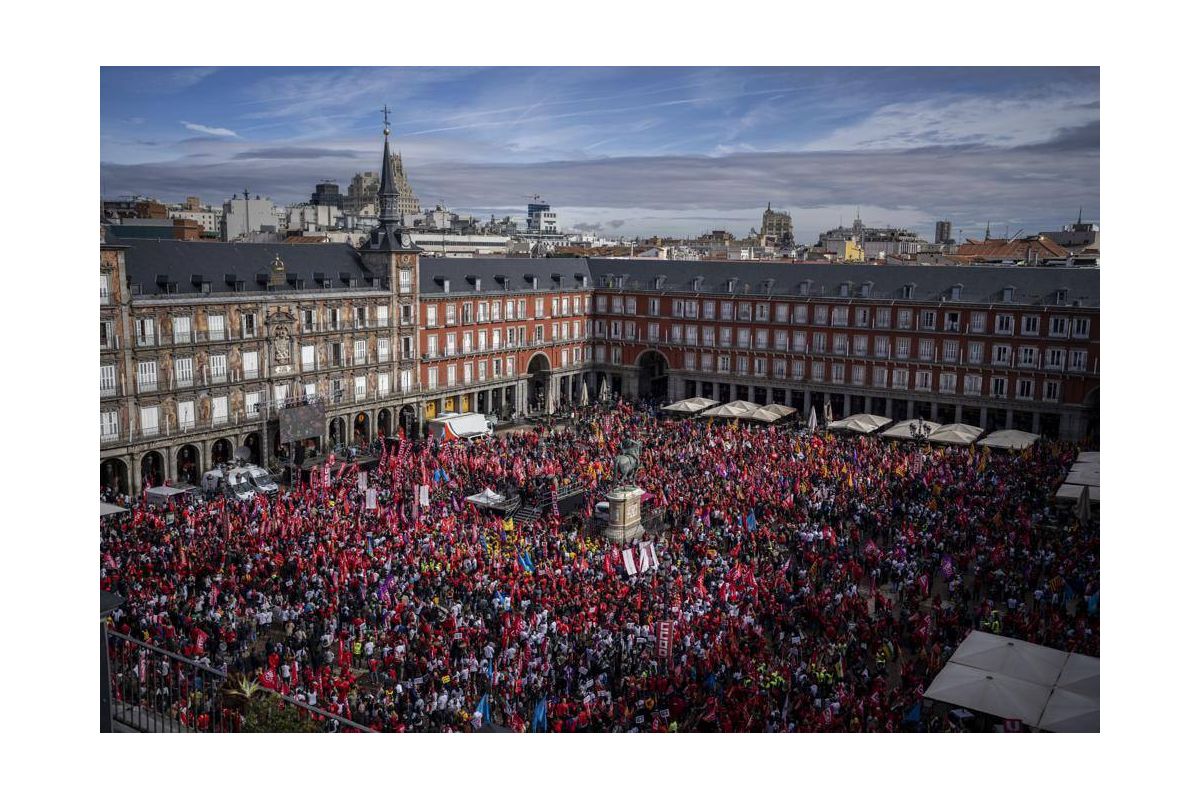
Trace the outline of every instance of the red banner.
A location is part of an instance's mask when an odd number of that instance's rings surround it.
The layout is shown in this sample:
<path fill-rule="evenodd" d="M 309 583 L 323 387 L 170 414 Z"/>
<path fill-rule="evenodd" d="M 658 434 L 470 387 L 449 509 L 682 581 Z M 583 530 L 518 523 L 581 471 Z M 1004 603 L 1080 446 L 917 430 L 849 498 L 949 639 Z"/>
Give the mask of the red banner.
<path fill-rule="evenodd" d="M 668 621 L 657 623 L 657 632 L 656 636 L 657 644 L 657 657 L 662 658 L 669 658 L 673 647 L 673 623 Z"/>

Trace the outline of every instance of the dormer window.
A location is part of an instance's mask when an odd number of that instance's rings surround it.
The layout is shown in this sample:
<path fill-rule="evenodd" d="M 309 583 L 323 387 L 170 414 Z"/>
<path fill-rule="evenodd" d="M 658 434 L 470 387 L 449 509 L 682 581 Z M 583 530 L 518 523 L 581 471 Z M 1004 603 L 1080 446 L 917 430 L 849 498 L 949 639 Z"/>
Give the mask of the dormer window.
<path fill-rule="evenodd" d="M 480 292 L 482 288 L 482 279 L 479 277 L 474 277 L 473 282 L 475 291 Z"/>
<path fill-rule="evenodd" d="M 850 282 L 842 282 L 839 286 L 839 297 L 848 297 L 850 288 Z"/>
<path fill-rule="evenodd" d="M 1068 288 L 1060 288 L 1055 293 L 1055 305 L 1066 305 L 1068 294 Z"/>
<path fill-rule="evenodd" d="M 871 294 L 873 287 L 873 282 L 868 282 L 863 283 L 860 287 L 860 297 L 869 298 Z"/>
<path fill-rule="evenodd" d="M 736 285 L 736 278 L 730 278 L 726 280 L 727 288 L 727 293 L 734 293 Z"/>
<path fill-rule="evenodd" d="M 700 286 L 702 282 L 702 278 L 697 276 L 692 278 L 691 283 L 691 289 L 693 292 L 697 292 L 700 290 Z"/>
<path fill-rule="evenodd" d="M 963 286 L 962 284 L 955 284 L 951 287 L 950 294 L 950 300 L 957 301 L 961 300 L 961 293 Z"/>
<path fill-rule="evenodd" d="M 808 296 L 811 292 L 812 281 L 810 279 L 806 279 L 800 283 L 799 287 L 799 291 L 800 295 L 804 296 Z"/>
<path fill-rule="evenodd" d="M 902 299 L 912 299 L 914 294 L 915 284 L 911 283 L 905 284 L 902 288 Z"/>
<path fill-rule="evenodd" d="M 1004 303 L 1013 302 L 1014 297 L 1015 287 L 1011 286 L 1008 286 L 1003 288 L 1002 299 Z"/>
<path fill-rule="evenodd" d="M 537 276 L 532 276 L 531 279 L 532 289 L 536 291 L 539 287 L 539 280 Z"/>
<path fill-rule="evenodd" d="M 666 276 L 659 275 L 654 278 L 654 288 L 657 290 L 661 290 L 664 285 Z"/>

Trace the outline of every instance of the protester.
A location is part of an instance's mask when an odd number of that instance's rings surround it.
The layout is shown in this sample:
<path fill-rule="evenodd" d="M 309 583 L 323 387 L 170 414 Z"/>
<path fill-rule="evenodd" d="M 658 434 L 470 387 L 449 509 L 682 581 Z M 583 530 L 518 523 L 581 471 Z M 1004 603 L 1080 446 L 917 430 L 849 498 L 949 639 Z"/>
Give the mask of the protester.
<path fill-rule="evenodd" d="M 101 587 L 125 598 L 114 629 L 221 669 L 246 672 L 273 689 L 381 731 L 468 731 L 490 723 L 521 731 L 894 731 L 967 632 L 977 628 L 1098 656 L 1099 528 L 1055 511 L 1052 496 L 1076 455 L 1070 443 L 1041 443 L 1019 454 L 889 443 L 879 439 L 691 420 L 673 421 L 620 402 L 614 408 L 582 410 L 572 426 L 431 447 L 402 438 L 360 484 L 354 466 L 314 470 L 315 483 L 249 502 L 194 499 L 182 508 L 154 509 L 139 501 L 133 513 L 101 521 Z M 589 511 L 613 484 L 613 457 L 625 437 L 642 442 L 642 465 L 635 478 L 648 509 L 662 509 L 655 545 L 658 567 L 629 575 L 619 548 L 598 536 Z M 486 488 L 505 494 L 547 485 L 582 485 L 587 496 L 582 517 L 564 520 L 550 510 L 533 522 L 508 521 L 464 499 Z M 658 656 L 657 624 L 673 624 L 670 656 Z M 186 690 L 177 692 L 174 713 L 191 714 Z"/>

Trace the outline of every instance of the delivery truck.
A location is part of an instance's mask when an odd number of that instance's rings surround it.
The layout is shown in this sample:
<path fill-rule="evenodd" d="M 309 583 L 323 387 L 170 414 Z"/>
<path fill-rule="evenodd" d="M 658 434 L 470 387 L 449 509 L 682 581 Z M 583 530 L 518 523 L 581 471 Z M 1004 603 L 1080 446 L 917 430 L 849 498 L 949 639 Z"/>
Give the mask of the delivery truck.
<path fill-rule="evenodd" d="M 428 437 L 441 441 L 447 441 L 455 439 L 476 439 L 493 435 L 494 424 L 482 414 L 476 413 L 447 413 L 428 421 Z"/>

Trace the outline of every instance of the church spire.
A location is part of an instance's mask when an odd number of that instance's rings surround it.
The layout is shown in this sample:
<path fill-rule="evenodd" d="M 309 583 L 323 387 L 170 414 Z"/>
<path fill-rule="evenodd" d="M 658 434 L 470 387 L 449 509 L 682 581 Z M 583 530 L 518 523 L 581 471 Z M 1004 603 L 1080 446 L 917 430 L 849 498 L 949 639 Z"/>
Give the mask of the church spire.
<path fill-rule="evenodd" d="M 392 169 L 389 142 L 390 129 L 389 122 L 389 110 L 386 105 L 383 109 L 384 119 L 384 138 L 383 165 L 378 196 L 379 203 L 378 217 L 381 224 L 401 222 L 400 203 L 400 194 L 396 187 Z"/>

